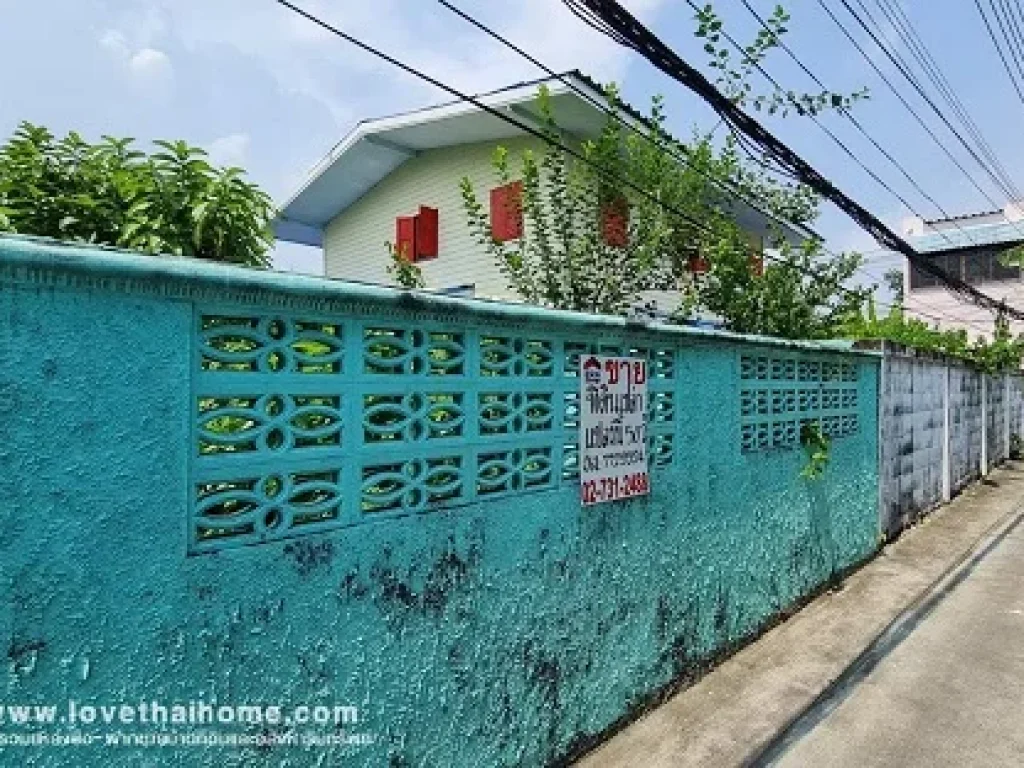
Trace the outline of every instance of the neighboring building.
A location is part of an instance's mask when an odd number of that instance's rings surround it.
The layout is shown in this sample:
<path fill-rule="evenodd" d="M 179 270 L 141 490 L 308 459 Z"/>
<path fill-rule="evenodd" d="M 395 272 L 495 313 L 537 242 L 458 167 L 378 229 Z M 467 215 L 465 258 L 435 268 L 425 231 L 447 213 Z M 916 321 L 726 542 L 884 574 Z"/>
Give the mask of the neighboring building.
<path fill-rule="evenodd" d="M 516 189 L 498 188 L 491 160 L 498 145 L 508 148 L 514 170 L 517 155 L 527 149 L 542 153 L 544 142 L 463 100 L 394 116 L 360 122 L 314 169 L 301 189 L 283 207 L 274 229 L 280 240 L 324 247 L 326 276 L 391 285 L 385 242 L 398 243 L 416 256 L 429 290 L 489 298 L 516 299 L 490 254 L 475 241 L 469 228 L 460 192 L 460 179 L 469 177 L 482 204 L 490 206 L 493 232 L 505 238 L 517 238 L 523 223 L 508 219 L 508 198 Z M 553 112 L 566 141 L 574 144 L 598 135 L 606 120 L 605 113 L 554 77 L 508 87 L 476 97 L 483 103 L 535 128 L 542 125 L 536 100 L 539 85 L 548 86 Z M 739 201 L 730 206 L 730 213 L 758 246 L 770 223 L 764 215 Z M 596 99 L 603 99 L 600 89 L 589 79 L 575 72 L 563 76 Z M 671 311 L 677 302 L 671 293 L 658 292 L 644 298 L 657 301 L 659 311 Z M 786 235 L 795 241 L 798 235 L 787 231 Z M 605 237 L 617 236 L 606 228 Z M 628 120 L 641 119 L 631 113 Z"/>
<path fill-rule="evenodd" d="M 1019 267 L 1002 266 L 998 257 L 1008 249 L 1024 243 L 1024 204 L 1008 204 L 1005 209 L 946 219 L 927 221 L 917 218 L 909 219 L 904 226 L 904 232 L 915 249 L 933 259 L 943 270 L 976 286 L 986 294 L 1015 306 L 1024 306 L 1024 285 Z M 936 323 L 943 329 L 964 329 L 973 338 L 985 332 L 990 336 L 994 321 L 991 312 L 963 300 L 945 289 L 937 278 L 911 267 L 905 260 L 904 273 L 904 307 L 907 312 L 932 325 Z M 1013 321 L 1010 327 L 1015 334 L 1024 332 L 1024 323 Z"/>

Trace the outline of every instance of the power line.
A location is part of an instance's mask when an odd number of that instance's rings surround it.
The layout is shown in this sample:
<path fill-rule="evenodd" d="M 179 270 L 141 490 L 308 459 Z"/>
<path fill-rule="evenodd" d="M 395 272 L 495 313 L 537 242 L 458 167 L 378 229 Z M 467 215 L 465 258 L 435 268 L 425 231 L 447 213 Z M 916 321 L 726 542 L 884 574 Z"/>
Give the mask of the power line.
<path fill-rule="evenodd" d="M 863 162 L 850 148 L 812 113 L 808 113 L 792 94 L 789 94 L 789 102 L 793 108 L 801 114 L 807 114 L 817 127 L 821 130 L 852 160 L 876 182 L 902 203 L 909 210 L 919 216 L 910 202 Z M 787 93 L 781 84 L 757 62 L 753 61 L 753 65 L 776 89 L 780 93 Z M 746 49 L 725 31 L 718 32 L 739 52 L 743 55 L 747 55 Z M 687 4 L 696 12 L 700 13 L 700 9 L 693 0 L 686 0 Z M 567 4 L 580 0 L 566 0 Z M 945 236 L 947 240 L 952 246 L 952 240 Z"/>
<path fill-rule="evenodd" d="M 917 191 L 936 207 L 943 216 L 948 219 L 952 218 L 939 202 L 926 191 L 922 187 L 896 158 L 889 152 L 867 131 L 856 117 L 843 107 L 840 111 L 854 126 L 911 184 Z M 824 92 L 831 91 L 814 72 L 810 70 L 785 42 L 770 27 L 748 0 L 740 0 L 763 28 L 781 48 L 816 84 Z M 968 234 L 957 225 L 958 229 L 966 235 Z"/>
<path fill-rule="evenodd" d="M 860 14 L 850 6 L 849 0 L 838 0 L 842 5 L 908 82 L 986 174 L 990 177 L 997 189 L 1009 199 L 1015 198 L 1013 192 L 1006 187 L 973 147 L 967 141 L 925 91 L 899 57 L 890 50 L 883 42 Z M 983 193 L 995 209 L 1002 207 L 985 193 Z M 830 11 L 829 15 L 842 27 L 843 26 Z M 825 7 L 823 0 L 818 0 L 819 4 Z M 865 54 L 865 58 L 871 59 Z"/>
<path fill-rule="evenodd" d="M 723 179 L 716 179 L 704 171 L 688 157 L 686 149 L 671 136 L 653 128 L 663 135 L 665 142 L 660 145 L 655 137 L 625 119 L 620 113 L 621 102 L 611 106 L 579 86 L 564 74 L 556 71 L 515 43 L 447 0 L 436 0 L 439 4 L 468 23 L 504 45 L 567 87 L 625 128 L 642 138 L 657 150 L 692 169 L 706 180 L 746 203 L 766 217 L 776 222 L 802 230 L 805 235 L 824 241 L 823 237 L 805 223 L 786 219 L 762 207 L 744 194 L 739 188 Z M 681 151 L 675 153 L 669 146 L 679 146 Z M 642 125 L 644 120 L 638 120 Z"/>
<path fill-rule="evenodd" d="M 469 95 L 353 36 L 286 0 L 273 0 L 277 3 L 355 46 L 444 91 L 458 99 L 469 103 L 492 116 L 513 126 L 551 146 L 558 148 L 607 177 L 619 182 L 690 224 L 709 233 L 715 233 L 706 224 L 667 204 L 632 181 L 603 167 L 579 151 L 558 140 L 544 132 L 483 102 L 479 98 Z"/>
<path fill-rule="evenodd" d="M 716 234 L 708 225 L 693 218 L 666 203 L 633 182 L 617 174 L 610 173 L 579 152 L 545 133 L 532 127 L 429 75 L 362 41 L 286 0 L 274 0 L 279 4 L 361 49 L 433 85 L 499 119 L 514 126 L 552 146 L 563 151 L 595 169 L 600 173 L 622 183 L 669 212 L 705 232 Z M 763 257 L 767 260 L 791 268 L 812 279 L 822 279 L 821 274 L 801 267 L 793 262 L 764 253 Z M 858 293 L 839 286 L 845 296 Z"/>
<path fill-rule="evenodd" d="M 675 154 L 657 143 L 651 136 L 623 118 L 617 110 L 609 108 L 608 104 L 595 97 L 563 74 L 557 72 L 525 49 L 447 0 L 437 0 L 438 3 L 471 25 L 504 45 L 552 77 L 557 79 L 573 91 L 620 124 L 645 139 L 658 151 L 668 155 L 690 167 L 706 179 L 719 186 L 724 186 L 722 181 L 715 179 L 704 172 L 683 154 Z M 756 203 L 743 196 L 739 190 L 731 186 L 726 190 L 773 220 L 802 229 L 823 243 L 825 238 L 806 224 L 783 219 L 758 207 Z M 758 162 L 753 151 L 746 148 L 747 139 L 729 123 L 728 128 L 753 161 Z M 863 264 L 855 270 L 854 274 L 862 273 L 873 279 L 877 276 L 866 270 Z M 826 255 L 835 256 L 831 251 L 825 249 Z M 685 154 L 685 147 L 680 147 Z M 770 167 L 762 162 L 765 167 Z"/>
<path fill-rule="evenodd" d="M 365 51 L 377 56 L 401 69 L 443 89 L 460 99 L 468 102 L 504 121 L 517 126 L 522 130 L 566 152 L 591 165 L 588 159 L 555 139 L 540 132 L 462 92 L 363 42 L 285 0 L 275 0 L 281 5 L 298 14 Z M 764 252 L 763 257 L 767 260 L 795 270 L 807 277 L 820 278 L 813 270 L 807 270 L 789 260 L 776 257 Z M 684 214 L 655 199 L 664 208 L 697 226 L 711 232 L 703 223 L 689 218 Z M 651 197 L 650 193 L 619 177 L 617 178 L 646 196 Z M 839 289 L 846 295 L 856 293 L 840 286 Z M 931 315 L 936 321 L 941 321 L 943 317 L 936 315 Z M 946 315 L 946 319 L 958 322 L 954 317 Z"/>
<path fill-rule="evenodd" d="M 915 61 L 949 105 L 1007 189 L 1013 192 L 1015 199 L 1019 199 L 1022 194 L 1003 165 L 937 62 L 898 3 L 887 0 L 875 0 L 882 14 L 900 39 L 907 47 Z M 876 22 L 876 28 L 882 29 Z"/>
<path fill-rule="evenodd" d="M 823 0 L 817 0 L 817 3 L 905 108 L 935 144 L 991 206 L 996 209 L 1005 221 L 1016 229 L 1024 238 L 1024 233 L 1019 224 L 1008 217 L 1000 204 L 996 202 L 939 138 L 932 129 L 880 68 L 852 34 Z M 885 47 L 871 30 L 866 28 L 862 20 L 858 19 L 875 43 L 926 101 L 930 101 L 912 73 L 896 52 Z M 975 159 L 990 176 L 992 175 L 975 154 Z M 963 145 L 963 138 L 945 121 Z M 944 119 L 933 103 L 928 104 Z M 847 11 L 854 12 L 847 5 Z M 971 151 L 969 146 L 964 147 Z"/>
<path fill-rule="evenodd" d="M 986 199 L 993 208 L 1001 207 L 986 191 L 935 133 L 876 63 L 830 8 L 825 4 L 824 0 L 815 0 L 822 9 L 836 25 L 861 56 L 870 66 L 936 145 L 965 177 L 980 194 Z"/>
<path fill-rule="evenodd" d="M 1000 19 L 995 7 L 995 3 L 990 0 L 990 5 L 1013 55 L 1020 67 L 1024 68 L 1024 41 L 1021 36 L 1021 31 L 1013 11 L 1014 4 L 999 0 L 999 5 L 1002 9 L 1002 19 Z"/>
<path fill-rule="evenodd" d="M 1024 80 L 1024 67 L 1019 59 L 1014 56 L 1008 41 L 1006 41 L 1007 49 L 1017 69 L 1017 75 L 1013 72 L 986 14 L 979 0 L 973 1 L 982 19 L 988 35 L 992 41 L 1005 70 L 1020 100 L 1024 105 L 1024 91 L 1021 84 Z M 995 16 L 994 6 L 992 10 Z M 989 5 L 993 7 L 990 0 Z"/>
<path fill-rule="evenodd" d="M 913 213 L 923 219 L 910 203 L 863 163 L 837 136 L 819 121 L 812 112 L 809 116 L 817 126 L 821 130 L 878 183 L 897 198 Z M 922 194 L 935 205 L 946 218 L 951 218 L 944 208 L 921 187 L 898 161 L 867 132 L 855 117 L 846 110 L 841 111 L 860 131 L 918 190 Z M 822 82 L 773 31 L 751 5 L 746 0 L 742 0 L 744 4 L 764 29 L 781 48 L 825 91 L 830 91 Z M 752 62 L 756 69 L 775 87 L 777 92 L 784 92 L 781 84 L 757 62 Z M 744 56 L 748 56 L 748 51 L 726 32 L 719 32 L 733 47 Z M 802 114 L 804 110 L 789 92 L 790 103 Z M 945 231 L 938 232 L 952 247 L 956 245 Z M 954 221 L 956 228 L 973 242 L 977 244 L 967 232 Z M 697 13 L 701 12 L 692 0 L 686 1 Z M 735 135 L 736 129 L 730 126 Z"/>
<path fill-rule="evenodd" d="M 875 0 L 882 14 L 930 81 L 951 108 L 992 168 L 1002 181 L 1005 188 L 1011 191 L 1016 199 L 1023 197 L 1005 168 L 975 122 L 909 19 L 897 3 L 890 0 Z M 875 21 L 877 31 L 881 32 L 881 26 Z M 863 7 L 862 0 L 856 1 Z"/>
<path fill-rule="evenodd" d="M 930 259 L 922 256 L 866 209 L 844 193 L 756 121 L 737 107 L 700 73 L 688 64 L 614 0 L 564 0 L 567 4 L 580 7 L 597 16 L 628 40 L 629 47 L 638 51 L 658 68 L 700 96 L 725 120 L 733 124 L 751 138 L 781 165 L 799 175 L 804 182 L 837 205 L 874 237 L 880 243 L 904 254 L 912 264 L 925 273 L 935 277 L 955 291 L 967 297 L 978 305 L 996 312 L 1005 312 L 1017 319 L 1024 319 L 1024 312 L 992 298 L 960 279 L 949 275 Z"/>
<path fill-rule="evenodd" d="M 852 159 L 876 181 L 899 200 L 913 213 L 920 218 L 924 219 L 905 198 L 894 190 L 865 165 L 853 152 L 811 113 L 812 120 L 825 133 Z M 848 111 L 840 110 L 883 155 L 908 178 L 918 191 L 931 201 L 947 219 L 952 219 L 942 206 L 923 190 L 899 162 L 874 139 Z M 774 32 L 746 0 L 742 0 L 747 8 L 781 48 L 825 91 L 830 91 L 822 82 L 793 52 Z M 754 61 L 754 66 L 779 92 L 783 91 L 781 84 L 775 79 L 758 63 Z M 727 33 L 720 32 L 728 42 L 743 55 L 747 55 L 746 49 Z M 954 220 L 953 225 L 973 244 L 978 245 L 977 241 Z M 951 246 L 957 246 L 944 230 L 937 233 Z M 789 97 L 794 107 L 802 112 L 802 106 L 798 104 L 790 92 Z M 687 0 L 688 4 L 699 14 L 700 10 L 692 0 Z M 862 0 L 855 0 L 860 4 Z"/>
<path fill-rule="evenodd" d="M 630 180 L 601 167 L 581 153 L 541 131 L 482 102 L 477 98 L 464 93 L 337 28 L 286 0 L 274 0 L 279 4 L 365 51 L 372 54 L 413 75 L 486 112 L 563 151 L 597 170 L 598 172 L 624 184 L 663 209 L 677 216 L 705 233 L 716 234 L 708 225 L 671 206 Z M 821 273 L 802 268 L 791 261 L 764 253 L 764 259 L 792 268 L 813 279 L 822 279 Z M 846 295 L 854 292 L 842 288 Z M 821 236 L 815 233 L 815 237 L 820 240 Z"/>

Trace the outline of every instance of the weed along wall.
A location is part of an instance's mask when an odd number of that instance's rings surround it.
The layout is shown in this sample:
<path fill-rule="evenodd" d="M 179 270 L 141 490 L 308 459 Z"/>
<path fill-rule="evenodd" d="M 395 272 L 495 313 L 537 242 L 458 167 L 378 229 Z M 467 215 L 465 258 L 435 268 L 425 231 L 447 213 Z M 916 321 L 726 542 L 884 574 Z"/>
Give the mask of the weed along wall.
<path fill-rule="evenodd" d="M 343 283 L 15 239 L 0 239 L 0 635 L 8 665 L 0 702 L 109 706 L 142 702 L 357 707 L 359 720 L 342 729 L 375 736 L 373 745 L 139 749 L 88 747 L 23 753 L 41 765 L 128 766 L 144 755 L 175 766 L 361 765 L 543 765 L 574 753 L 663 688 L 715 657 L 876 548 L 878 533 L 877 356 L 518 307 L 412 295 Z M 648 360 L 650 496 L 581 508 L 578 475 L 579 356 L 584 353 L 627 354 Z M 803 420 L 833 436 L 828 465 L 815 480 L 800 476 L 809 462 L 799 443 Z M 334 732 L 334 727 L 263 725 L 217 727 L 244 734 Z M 145 732 L 144 727 L 95 724 L 92 731 Z"/>

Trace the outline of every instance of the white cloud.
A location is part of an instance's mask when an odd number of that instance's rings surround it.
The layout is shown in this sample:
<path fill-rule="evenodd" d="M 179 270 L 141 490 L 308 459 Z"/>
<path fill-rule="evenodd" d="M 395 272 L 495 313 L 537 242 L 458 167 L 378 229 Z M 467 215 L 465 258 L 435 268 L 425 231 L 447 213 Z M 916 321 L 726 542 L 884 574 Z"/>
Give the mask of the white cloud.
<path fill-rule="evenodd" d="M 128 63 L 129 69 L 136 77 L 149 82 L 167 82 L 173 75 L 173 69 L 169 57 L 161 51 L 151 48 L 143 48 L 132 55 Z"/>
<path fill-rule="evenodd" d="M 117 29 L 107 29 L 99 36 L 99 44 L 116 60 L 123 65 L 136 81 L 149 87 L 166 88 L 173 77 L 173 66 L 167 54 L 162 51 L 152 47 L 133 44 L 123 32 Z M 152 35 L 148 32 L 140 37 L 148 38 Z"/>
<path fill-rule="evenodd" d="M 215 4 L 193 0 L 152 0 L 153 16 L 167 20 L 167 25 L 186 47 L 228 46 L 262 64 L 277 81 L 280 91 L 308 96 L 329 108 L 339 128 L 354 117 L 366 117 L 450 99 L 451 95 L 420 81 L 286 9 L 271 3 L 255 5 L 248 0 L 221 0 Z M 533 64 L 437 5 L 411 0 L 335 0 L 305 0 L 302 7 L 333 25 L 463 91 L 475 93 L 543 75 Z M 557 0 L 523 0 L 513 3 L 464 4 L 469 12 L 556 70 L 579 68 L 601 80 L 622 80 L 632 54 L 586 25 Z M 626 4 L 646 21 L 666 0 L 634 0 Z M 387 107 L 379 106 L 386 96 Z"/>
<path fill-rule="evenodd" d="M 212 163 L 222 166 L 229 166 L 246 167 L 251 143 L 251 136 L 247 133 L 235 133 L 220 137 L 211 142 L 207 148 Z"/>

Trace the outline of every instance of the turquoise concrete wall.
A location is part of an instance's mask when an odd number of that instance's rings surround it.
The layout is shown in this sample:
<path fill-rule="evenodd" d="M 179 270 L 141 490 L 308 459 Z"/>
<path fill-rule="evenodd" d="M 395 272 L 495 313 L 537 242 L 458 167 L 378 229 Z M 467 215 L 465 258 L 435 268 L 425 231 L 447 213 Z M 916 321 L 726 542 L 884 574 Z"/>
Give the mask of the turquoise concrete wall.
<path fill-rule="evenodd" d="M 8 664 L 0 702 L 190 702 L 353 705 L 360 708 L 359 731 L 375 733 L 375 745 L 344 749 L 216 749 L 0 748 L 2 765 L 306 766 L 311 765 L 469 766 L 540 765 L 556 762 L 641 704 L 648 696 L 746 636 L 839 571 L 871 555 L 877 543 L 877 359 L 871 356 L 526 308 L 421 297 L 321 280 L 0 237 L 0 642 Z M 657 457 L 650 498 L 582 509 L 573 468 L 572 378 L 565 375 L 564 357 L 586 347 L 643 349 L 662 373 L 651 385 L 668 413 L 654 425 Z M 215 400 L 269 395 L 329 397 L 315 444 L 289 443 L 304 434 L 284 423 L 284 449 L 263 429 L 250 452 L 201 453 L 203 409 Z M 814 402 L 835 432 L 830 466 L 817 481 L 799 477 L 806 460 L 782 427 L 767 426 L 753 389 L 789 386 L 778 379 L 829 370 L 846 376 L 844 402 Z M 238 348 L 211 343 L 209 317 L 253 318 L 257 349 L 311 337 L 303 317 L 340 330 L 340 346 L 327 339 L 316 374 L 302 372 L 302 355 L 244 372 L 208 365 L 209 358 Z M 367 440 L 365 411 L 382 397 L 440 391 L 462 395 L 448 440 Z M 305 496 L 257 504 L 261 522 L 213 537 L 201 533 L 211 486 L 244 498 L 233 479 L 277 475 L 294 489 L 312 473 L 320 478 Z M 366 328 L 457 331 L 461 351 L 398 358 L 417 372 L 368 374 Z M 405 488 L 438 496 L 431 504 L 412 492 L 388 510 L 367 511 L 385 488 L 373 467 L 395 464 L 410 477 L 437 462 L 454 470 L 456 489 L 409 480 Z M 506 432 L 490 433 L 479 397 L 510 392 L 553 404 L 533 411 L 534 431 L 513 415 Z M 507 490 L 487 494 L 493 475 L 483 466 L 498 452 Z M 490 337 L 520 339 L 507 355 L 484 349 Z M 537 449 L 549 461 L 530 464 L 512 452 Z M 432 359 L 463 369 L 431 378 Z M 395 431 L 417 421 L 408 399 Z M 507 379 L 479 374 L 510 361 Z M 551 356 L 524 354 L 526 342 L 538 342 Z M 306 501 L 318 510 L 309 520 L 296 513 Z"/>

